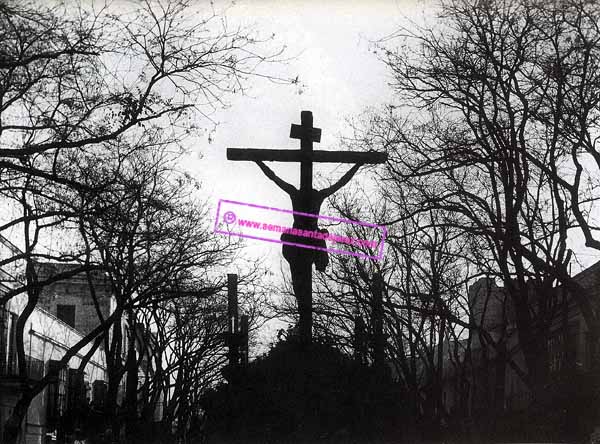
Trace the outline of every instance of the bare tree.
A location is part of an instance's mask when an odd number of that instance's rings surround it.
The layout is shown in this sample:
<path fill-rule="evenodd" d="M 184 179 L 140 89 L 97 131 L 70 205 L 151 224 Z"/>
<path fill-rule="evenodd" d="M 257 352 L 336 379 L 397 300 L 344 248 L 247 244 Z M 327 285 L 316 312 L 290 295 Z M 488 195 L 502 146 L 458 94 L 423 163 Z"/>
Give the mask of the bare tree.
<path fill-rule="evenodd" d="M 452 219 L 441 223 L 460 229 L 472 247 L 471 256 L 477 260 L 479 271 L 500 278 L 514 308 L 517 328 L 527 367 L 518 372 L 536 396 L 542 393 L 548 375 L 546 334 L 558 308 L 549 297 L 557 280 L 571 291 L 585 317 L 590 331 L 597 331 L 598 322 L 587 293 L 570 276 L 568 270 L 571 254 L 568 248 L 568 236 L 580 223 L 572 207 L 573 197 L 555 177 L 564 170 L 564 146 L 560 138 L 560 117 L 565 113 L 553 107 L 550 97 L 556 98 L 562 94 L 556 87 L 556 64 L 561 58 L 555 47 L 568 41 L 559 19 L 580 15 L 579 25 L 592 26 L 582 18 L 597 9 L 591 2 L 555 2 L 551 4 L 525 1 L 497 2 L 469 2 L 457 0 L 443 3 L 435 28 L 403 29 L 379 46 L 383 60 L 394 74 L 395 102 L 384 111 L 371 116 L 365 133 L 358 137 L 361 144 L 388 148 L 392 157 L 382 178 L 385 183 L 409 196 L 409 207 L 413 214 L 441 210 L 453 214 Z M 571 28 L 571 37 L 576 40 L 576 28 Z M 578 112 L 572 110 L 570 116 L 576 120 Z M 567 27 L 576 23 L 570 19 Z"/>
<path fill-rule="evenodd" d="M 107 357 L 108 385 L 108 397 L 105 407 L 116 428 L 124 419 L 117 417 L 117 396 L 124 374 L 127 378 L 124 408 L 129 423 L 136 423 L 137 413 L 139 360 L 142 356 L 136 348 L 137 337 L 140 331 L 150 334 L 153 326 L 140 323 L 140 311 L 149 310 L 169 301 L 183 297 L 208 298 L 220 288 L 208 271 L 225 263 L 236 245 L 213 239 L 206 223 L 206 206 L 191 197 L 195 181 L 174 169 L 176 159 L 163 147 L 150 145 L 151 149 L 145 152 L 139 151 L 123 165 L 123 172 L 111 187 L 100 194 L 81 194 L 86 207 L 94 208 L 92 217 L 83 216 L 80 222 L 80 232 L 87 249 L 108 277 L 120 323 L 111 330 L 111 337 L 106 336 L 104 349 Z M 103 321 L 102 313 L 98 310 L 99 322 Z"/>
<path fill-rule="evenodd" d="M 77 2 L 43 5 L 32 2 L 0 2 L 0 33 L 3 43 L 0 53 L 0 187 L 2 202 L 7 210 L 2 216 L 0 232 L 8 237 L 20 231 L 24 253 L 2 260 L 0 266 L 9 266 L 23 260 L 26 264 L 25 282 L 1 297 L 2 304 L 19 294 L 27 295 L 27 304 L 18 321 L 17 336 L 20 376 L 25 377 L 23 331 L 26 320 L 36 306 L 39 293 L 47 284 L 107 266 L 98 254 L 102 245 L 105 252 L 114 246 L 99 242 L 118 239 L 82 238 L 94 218 L 111 209 L 120 208 L 135 189 L 132 181 L 127 182 L 127 193 L 117 195 L 116 190 L 132 172 L 135 162 L 157 147 L 175 153 L 180 150 L 186 136 L 199 129 L 192 121 L 194 114 L 209 118 L 213 110 L 225 104 L 228 95 L 244 91 L 248 77 L 262 77 L 278 81 L 261 69 L 263 65 L 274 61 L 279 54 L 266 51 L 262 40 L 251 30 L 229 27 L 215 10 L 202 17 L 195 14 L 193 2 L 175 0 L 170 2 L 145 2 L 132 4 L 130 9 L 116 14 L 108 8 L 94 10 Z M 138 281 L 120 281 L 120 287 L 129 298 L 64 355 L 63 365 L 83 347 L 101 336 L 114 338 L 123 314 L 157 295 L 136 293 Z M 57 375 L 49 374 L 23 392 L 4 429 L 4 442 L 15 443 L 30 401 Z M 36 277 L 35 263 L 43 260 L 73 262 L 79 265 L 43 281 Z M 163 276 L 156 268 L 143 270 L 157 282 L 168 272 L 181 273 L 188 267 L 162 263 Z M 153 214 L 169 211 L 158 199 L 144 215 L 146 223 L 152 223 Z M 48 245 L 49 234 L 57 230 L 68 240 L 64 245 Z M 176 250 L 182 261 L 202 262 L 202 257 L 191 258 Z M 113 279 L 133 270 L 113 270 Z M 158 171 L 154 179 L 165 180 L 166 171 Z M 154 288 L 154 292 L 169 292 L 163 284 Z M 170 246 L 158 243 L 150 253 Z M 197 255 L 214 255 L 210 249 L 202 253 Z M 199 222 L 197 213 L 190 221 Z M 159 234 L 167 236 L 167 228 Z"/>
<path fill-rule="evenodd" d="M 448 412 L 444 404 L 442 393 L 444 381 L 451 369 L 459 380 L 465 380 L 470 328 L 469 309 L 464 290 L 468 274 L 466 247 L 459 230 L 442 222 L 450 219 L 450 215 L 440 210 L 398 218 L 407 211 L 403 196 L 397 200 L 377 198 L 374 205 L 364 191 L 345 195 L 335 200 L 332 205 L 342 217 L 354 220 L 369 220 L 388 225 L 385 259 L 381 261 L 365 261 L 355 257 L 333 256 L 331 269 L 319 275 L 318 295 L 315 306 L 315 326 L 322 336 L 329 336 L 333 342 L 349 351 L 353 349 L 356 357 L 361 363 L 376 364 L 376 341 L 377 329 L 375 288 L 377 276 L 383 276 L 382 297 L 386 362 L 390 364 L 407 400 L 406 414 L 412 415 L 409 422 L 416 424 L 431 421 L 425 428 L 431 430 L 431 425 L 448 419 Z M 357 238 L 364 238 L 369 235 L 360 226 L 347 235 Z"/>
<path fill-rule="evenodd" d="M 156 345 L 160 348 L 154 351 L 157 366 L 155 375 L 148 379 L 152 392 L 160 391 L 163 399 L 163 422 L 168 425 L 178 423 L 177 434 L 184 435 L 186 424 L 199 417 L 202 406 L 202 396 L 206 391 L 223 381 L 222 371 L 227 361 L 227 344 L 225 340 L 229 325 L 226 293 L 224 289 L 213 297 L 200 300 L 194 297 L 181 297 L 160 305 L 147 313 L 156 321 L 151 324 L 159 326 L 156 332 Z M 254 291 L 244 291 L 239 292 L 241 309 L 249 316 L 250 344 L 260 323 L 263 300 Z M 245 289 L 255 278 L 255 270 L 241 277 L 239 287 Z"/>

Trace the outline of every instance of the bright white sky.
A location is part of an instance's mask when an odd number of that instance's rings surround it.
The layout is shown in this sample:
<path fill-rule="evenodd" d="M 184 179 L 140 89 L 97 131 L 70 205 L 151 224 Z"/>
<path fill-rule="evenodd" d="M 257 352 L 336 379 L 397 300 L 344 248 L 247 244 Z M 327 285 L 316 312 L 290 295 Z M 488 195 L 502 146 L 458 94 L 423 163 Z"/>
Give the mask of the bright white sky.
<path fill-rule="evenodd" d="M 367 108 L 380 106 L 392 100 L 388 73 L 384 65 L 371 50 L 371 42 L 388 35 L 409 22 L 421 23 L 431 17 L 435 0 L 239 0 L 226 12 L 230 30 L 238 25 L 254 25 L 265 37 L 275 34 L 275 46 L 287 46 L 287 56 L 294 57 L 285 65 L 274 66 L 270 74 L 290 78 L 298 77 L 299 85 L 277 85 L 264 80 L 253 81 L 246 96 L 238 95 L 229 99 L 230 106 L 212 116 L 219 124 L 210 144 L 207 137 L 190 140 L 191 153 L 184 166 L 203 183 L 203 191 L 213 208 L 213 218 L 219 198 L 227 199 L 291 209 L 289 198 L 263 175 L 257 166 L 250 162 L 233 162 L 226 160 L 226 147 L 282 148 L 299 149 L 299 141 L 289 138 L 290 123 L 300 123 L 300 112 L 307 109 L 313 112 L 315 126 L 322 129 L 321 144 L 316 144 L 315 149 L 340 149 L 339 138 L 352 133 L 345 119 L 356 117 Z M 280 276 L 281 245 L 247 239 L 247 255 L 266 259 L 276 278 Z M 317 188 L 334 181 L 346 171 L 347 166 L 315 166 Z M 298 186 L 300 165 L 291 163 L 270 163 L 271 167 L 287 181 Z M 353 184 L 360 184 L 366 177 L 364 172 L 354 177 Z M 230 1 L 215 1 L 217 10 L 226 6 Z M 198 120 L 198 126 L 208 126 L 207 122 Z M 328 214 L 324 207 L 322 214 Z"/>
<path fill-rule="evenodd" d="M 315 126 L 322 129 L 321 143 L 315 145 L 315 149 L 340 150 L 339 137 L 352 134 L 345 119 L 356 117 L 368 107 L 377 107 L 393 99 L 388 84 L 390 79 L 384 65 L 371 50 L 371 42 L 388 35 L 409 21 L 421 22 L 430 11 L 431 0 L 238 0 L 227 11 L 228 26 L 232 30 L 238 25 L 253 26 L 265 37 L 275 34 L 274 47 L 287 46 L 286 56 L 291 58 L 287 63 L 274 66 L 268 73 L 280 77 L 299 79 L 298 85 L 279 85 L 259 79 L 251 83 L 247 95 L 237 95 L 229 99 L 230 106 L 212 116 L 219 124 L 210 144 L 207 137 L 188 141 L 192 152 L 183 164 L 203 185 L 202 191 L 215 211 L 220 198 L 291 209 L 289 198 L 264 176 L 254 163 L 226 161 L 226 147 L 286 148 L 299 149 L 299 141 L 289 138 L 290 124 L 300 122 L 300 112 L 307 109 L 313 112 Z M 263 258 L 270 264 L 275 280 L 281 277 L 281 245 L 248 240 L 246 252 L 249 256 Z M 317 189 L 338 179 L 349 166 L 315 166 L 315 184 Z M 269 164 L 286 181 L 299 186 L 299 164 Z M 118 13 L 130 11 L 133 4 L 125 0 L 109 2 Z M 230 0 L 215 0 L 216 11 L 229 7 Z M 191 0 L 191 4 L 200 8 L 209 7 L 209 0 Z M 366 179 L 365 173 L 359 173 L 352 181 L 358 185 Z M 103 5 L 103 0 L 87 0 L 94 6 Z M 210 126 L 209 122 L 198 120 L 198 126 Z M 241 260 L 238 267 L 243 267 L 245 263 Z M 324 207 L 321 214 L 328 215 Z M 289 272 L 285 263 L 284 272 Z"/>
<path fill-rule="evenodd" d="M 275 34 L 276 44 L 286 45 L 289 56 L 297 56 L 284 66 L 280 66 L 272 73 L 290 78 L 299 77 L 299 85 L 288 86 L 262 81 L 254 82 L 249 96 L 235 96 L 229 108 L 218 113 L 213 117 L 220 122 L 210 144 L 206 138 L 197 140 L 188 166 L 203 183 L 203 187 L 215 208 L 219 198 L 236 200 L 282 208 L 292 208 L 288 196 L 266 178 L 253 162 L 233 162 L 226 160 L 226 147 L 282 148 L 299 149 L 299 141 L 289 138 L 290 124 L 300 122 L 300 112 L 307 109 L 313 112 L 315 126 L 322 129 L 321 144 L 315 144 L 315 149 L 340 149 L 339 138 L 341 134 L 350 135 L 351 130 L 346 123 L 346 118 L 355 117 L 368 107 L 382 105 L 391 99 L 388 74 L 383 63 L 370 50 L 370 42 L 390 34 L 408 19 L 420 22 L 428 3 L 407 0 L 345 1 L 338 0 L 324 2 L 293 0 L 246 0 L 237 2 L 227 13 L 230 26 L 254 24 L 266 36 Z M 248 244 L 253 253 L 271 259 L 278 273 L 282 246 L 249 240 Z M 272 163 L 268 165 L 287 181 L 297 186 L 299 182 L 299 165 L 291 163 Z M 315 177 L 320 173 L 334 181 L 344 173 L 349 166 L 336 165 L 331 168 L 324 166 L 315 167 Z M 316 178 L 318 189 L 329 181 Z M 360 173 L 352 180 L 361 182 Z"/>
<path fill-rule="evenodd" d="M 272 72 L 283 77 L 299 78 L 299 85 L 283 86 L 264 81 L 256 81 L 249 92 L 251 96 L 236 96 L 230 102 L 231 106 L 213 116 L 220 123 L 210 144 L 206 138 L 196 140 L 187 166 L 203 183 L 203 189 L 215 209 L 220 198 L 291 209 L 289 197 L 266 178 L 255 164 L 250 162 L 233 162 L 226 160 L 226 147 L 282 148 L 299 149 L 299 141 L 289 138 L 290 124 L 300 122 L 300 112 L 307 109 L 313 112 L 315 126 L 322 129 L 321 144 L 315 144 L 315 149 L 340 149 L 339 136 L 352 134 L 345 119 L 355 117 L 368 107 L 379 106 L 391 100 L 388 74 L 384 65 L 370 49 L 371 42 L 393 32 L 408 19 L 419 22 L 427 11 L 430 1 L 398 0 L 339 0 L 322 2 L 303 0 L 241 0 L 227 12 L 229 26 L 254 24 L 265 36 L 275 34 L 276 44 L 286 45 L 288 55 L 297 57 Z M 276 281 L 288 269 L 281 255 L 281 245 L 247 239 L 248 255 L 264 258 L 271 266 Z M 299 186 L 299 164 L 269 163 L 270 167 L 283 178 L 295 186 Z M 345 172 L 348 166 L 316 166 L 313 172 L 335 180 Z M 315 177 L 317 188 L 330 181 Z M 359 183 L 366 178 L 359 173 L 352 181 Z"/>
<path fill-rule="evenodd" d="M 250 162 L 233 162 L 226 160 L 226 147 L 281 148 L 299 149 L 299 141 L 289 138 L 290 123 L 300 123 L 300 112 L 307 109 L 313 112 L 315 126 L 322 129 L 321 143 L 314 145 L 316 149 L 340 149 L 339 136 L 352 134 L 345 119 L 355 117 L 369 107 L 377 107 L 392 100 L 388 73 L 384 65 L 371 50 L 371 42 L 390 34 L 410 21 L 419 24 L 432 17 L 433 0 L 338 0 L 321 2 L 305 0 L 239 0 L 228 12 L 229 25 L 254 24 L 266 36 L 274 33 L 277 45 L 287 45 L 288 55 L 297 57 L 271 73 L 292 79 L 298 75 L 301 86 L 282 86 L 259 80 L 252 84 L 251 97 L 238 95 L 230 101 L 231 107 L 212 116 L 220 123 L 210 144 L 206 138 L 195 140 L 188 167 L 201 181 L 215 212 L 217 203 L 220 198 L 291 209 L 289 197 L 266 178 L 255 164 Z M 281 255 L 281 245 L 247 239 L 247 255 L 264 258 L 271 265 L 275 280 L 289 271 Z M 296 187 L 299 183 L 299 165 L 290 163 L 269 163 L 270 168 Z M 326 177 L 332 182 L 342 175 L 348 167 L 343 166 L 316 166 L 315 171 L 317 188 L 321 188 Z M 589 265 L 597 260 L 597 254 L 582 252 L 583 248 L 575 248 L 581 261 Z M 364 181 L 364 172 L 353 179 L 354 184 Z M 324 207 L 322 214 L 328 215 Z"/>

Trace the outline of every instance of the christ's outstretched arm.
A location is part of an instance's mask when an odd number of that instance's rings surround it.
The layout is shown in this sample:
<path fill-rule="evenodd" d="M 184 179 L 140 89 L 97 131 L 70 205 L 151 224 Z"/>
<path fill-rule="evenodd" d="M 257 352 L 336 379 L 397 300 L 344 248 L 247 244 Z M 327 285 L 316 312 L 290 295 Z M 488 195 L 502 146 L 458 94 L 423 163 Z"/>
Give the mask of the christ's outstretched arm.
<path fill-rule="evenodd" d="M 297 193 L 298 191 L 294 186 L 286 182 L 280 178 L 268 167 L 261 161 L 256 161 L 256 164 L 260 167 L 264 174 L 280 188 L 284 191 L 291 196 Z"/>
<path fill-rule="evenodd" d="M 354 175 L 363 164 L 364 163 L 357 163 L 347 172 L 333 185 L 318 192 L 324 199 L 333 194 L 349 182 Z"/>

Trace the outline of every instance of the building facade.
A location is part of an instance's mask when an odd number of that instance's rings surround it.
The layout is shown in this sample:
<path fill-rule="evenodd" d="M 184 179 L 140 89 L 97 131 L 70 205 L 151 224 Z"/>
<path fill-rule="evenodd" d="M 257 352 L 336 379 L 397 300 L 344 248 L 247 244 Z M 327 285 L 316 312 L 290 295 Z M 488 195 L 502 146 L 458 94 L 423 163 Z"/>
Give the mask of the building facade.
<path fill-rule="evenodd" d="M 532 312 L 539 313 L 544 303 L 545 326 L 537 330 L 543 351 L 538 358 L 541 365 L 543 387 L 538 387 L 535 396 L 530 384 L 525 383 L 523 375 L 527 375 L 528 369 L 516 325 L 514 307 L 504 288 L 497 285 L 491 278 L 481 278 L 469 287 L 469 302 L 472 321 L 480 330 L 473 329 L 468 337 L 457 343 L 450 343 L 445 347 L 443 400 L 447 411 L 460 411 L 463 416 L 474 418 L 497 417 L 528 418 L 537 411 L 548 416 L 547 425 L 571 430 L 584 429 L 593 415 L 588 415 L 590 402 L 600 394 L 600 375 L 595 348 L 584 317 L 573 295 L 560 286 L 544 291 L 536 290 L 531 283 L 528 295 Z M 600 296 L 600 261 L 573 277 L 589 293 L 593 306 L 597 309 Z M 451 354 L 460 349 L 461 363 L 452 362 Z"/>
<path fill-rule="evenodd" d="M 90 275 L 90 281 L 85 273 L 81 273 L 66 279 L 59 280 L 44 287 L 39 298 L 39 306 L 82 334 L 87 334 L 100 323 L 100 312 L 104 319 L 112 312 L 113 299 L 110 284 L 104 273 L 93 271 Z M 67 273 L 79 265 L 72 264 L 52 263 L 39 263 L 36 270 L 40 281 L 48 279 L 61 273 Z"/>
<path fill-rule="evenodd" d="M 19 371 L 19 361 L 17 349 L 17 322 L 27 303 L 27 293 L 16 294 L 0 305 L 0 436 L 2 436 L 4 424 L 11 413 L 25 386 L 39 381 L 55 368 L 59 374 L 31 402 L 20 435 L 20 444 L 41 444 L 55 440 L 59 431 L 72 429 L 78 425 L 73 422 L 73 412 L 85 412 L 93 402 L 101 402 L 106 382 L 106 366 L 104 353 L 101 347 L 90 353 L 90 344 L 86 345 L 62 367 L 58 364 L 67 351 L 81 340 L 89 329 L 84 322 L 77 322 L 77 313 L 86 314 L 84 297 L 75 304 L 75 318 L 65 318 L 65 312 L 58 309 L 59 302 L 73 301 L 62 296 L 56 284 L 50 292 L 45 292 L 41 300 L 46 303 L 38 304 L 25 322 L 23 335 L 26 375 Z M 17 262 L 0 270 L 0 301 L 13 290 L 23 285 L 23 266 Z M 4 238 L 0 236 L 0 260 L 16 256 L 20 250 Z M 64 283 L 64 287 L 80 288 L 76 280 L 73 284 Z M 87 363 L 81 366 L 83 358 L 88 358 Z"/>

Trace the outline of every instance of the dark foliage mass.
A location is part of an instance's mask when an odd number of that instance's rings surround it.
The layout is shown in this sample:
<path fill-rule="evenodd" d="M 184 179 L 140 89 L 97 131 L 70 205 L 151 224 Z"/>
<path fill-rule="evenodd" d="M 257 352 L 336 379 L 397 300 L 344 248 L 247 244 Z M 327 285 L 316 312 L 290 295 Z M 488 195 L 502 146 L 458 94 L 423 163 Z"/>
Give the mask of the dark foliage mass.
<path fill-rule="evenodd" d="M 389 376 L 370 367 L 361 365 L 329 344 L 316 343 L 307 348 L 303 348 L 293 340 L 281 341 L 266 354 L 250 364 L 240 382 L 230 377 L 230 383 L 222 385 L 205 396 L 209 442 L 366 442 L 396 433 L 403 428 L 398 421 L 402 414 L 400 401 L 403 397 Z"/>

